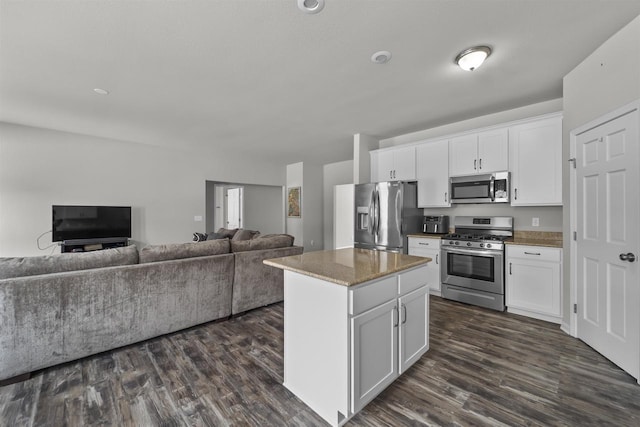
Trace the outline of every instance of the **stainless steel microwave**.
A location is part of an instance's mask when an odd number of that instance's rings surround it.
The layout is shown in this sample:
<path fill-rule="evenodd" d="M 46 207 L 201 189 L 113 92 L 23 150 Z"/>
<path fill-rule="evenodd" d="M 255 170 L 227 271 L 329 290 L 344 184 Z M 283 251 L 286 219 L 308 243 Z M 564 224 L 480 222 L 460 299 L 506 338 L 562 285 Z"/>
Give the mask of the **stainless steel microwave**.
<path fill-rule="evenodd" d="M 508 203 L 510 190 L 509 187 L 509 172 L 494 172 L 496 173 L 474 175 L 450 178 L 450 199 L 451 203 Z"/>

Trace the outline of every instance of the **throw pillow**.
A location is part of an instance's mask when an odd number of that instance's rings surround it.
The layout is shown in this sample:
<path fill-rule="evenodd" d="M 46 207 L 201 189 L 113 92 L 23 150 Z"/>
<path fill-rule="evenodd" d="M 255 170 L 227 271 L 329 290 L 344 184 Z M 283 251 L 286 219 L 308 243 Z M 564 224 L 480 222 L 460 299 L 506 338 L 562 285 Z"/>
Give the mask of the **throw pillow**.
<path fill-rule="evenodd" d="M 228 238 L 223 235 L 218 233 L 212 232 L 211 232 L 207 234 L 207 240 L 215 240 Z"/>
<path fill-rule="evenodd" d="M 238 228 L 234 229 L 229 229 L 221 228 L 215 232 L 221 235 L 230 239 L 235 235 L 238 230 Z"/>
<path fill-rule="evenodd" d="M 200 233 L 196 232 L 197 233 L 193 233 L 193 241 L 198 242 L 200 242 L 208 240 L 208 238 L 207 234 Z"/>
<path fill-rule="evenodd" d="M 260 231 L 255 231 L 243 229 L 239 229 L 235 234 L 232 239 L 232 241 L 235 240 L 249 240 L 254 238 L 261 233 L 258 232 Z"/>

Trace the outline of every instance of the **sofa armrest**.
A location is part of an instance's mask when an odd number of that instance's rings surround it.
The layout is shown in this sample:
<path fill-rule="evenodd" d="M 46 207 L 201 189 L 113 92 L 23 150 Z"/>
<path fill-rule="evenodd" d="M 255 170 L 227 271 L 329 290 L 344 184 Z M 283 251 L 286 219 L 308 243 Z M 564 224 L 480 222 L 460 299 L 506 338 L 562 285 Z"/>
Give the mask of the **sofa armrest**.
<path fill-rule="evenodd" d="M 283 271 L 263 264 L 263 260 L 268 259 L 303 254 L 303 248 L 298 246 L 241 252 L 234 253 L 235 259 L 235 266 L 232 297 L 232 314 L 237 314 L 255 308 L 282 301 L 284 297 L 284 276 Z"/>

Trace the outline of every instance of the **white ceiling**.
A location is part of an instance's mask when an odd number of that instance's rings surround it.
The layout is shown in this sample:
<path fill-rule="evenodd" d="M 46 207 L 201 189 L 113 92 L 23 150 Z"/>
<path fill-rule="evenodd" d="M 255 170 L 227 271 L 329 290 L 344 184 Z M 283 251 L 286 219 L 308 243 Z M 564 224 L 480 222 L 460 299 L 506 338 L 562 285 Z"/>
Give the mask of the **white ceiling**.
<path fill-rule="evenodd" d="M 302 13 L 291 0 L 18 1 L 0 0 L 0 121 L 9 122 L 156 145 L 195 148 L 210 146 L 220 150 L 242 150 L 262 158 L 275 157 L 289 162 L 302 161 L 325 163 L 352 158 L 353 133 L 364 133 L 380 139 L 555 98 L 562 97 L 562 78 L 601 44 L 640 13 L 640 0 L 327 0 L 323 12 L 313 15 Z M 466 73 L 452 64 L 457 52 L 477 44 L 489 44 L 495 51 L 482 68 Z M 390 50 L 393 56 L 389 64 L 372 64 L 370 56 L 378 50 Z M 109 90 L 108 97 L 93 93 L 95 87 Z"/>

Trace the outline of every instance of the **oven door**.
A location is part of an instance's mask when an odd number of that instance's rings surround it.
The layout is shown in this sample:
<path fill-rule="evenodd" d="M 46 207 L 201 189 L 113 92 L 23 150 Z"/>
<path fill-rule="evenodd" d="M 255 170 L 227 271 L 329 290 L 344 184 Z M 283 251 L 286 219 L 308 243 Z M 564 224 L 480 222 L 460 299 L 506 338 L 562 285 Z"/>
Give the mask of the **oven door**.
<path fill-rule="evenodd" d="M 499 294 L 504 294 L 504 275 L 503 258 L 504 256 L 502 251 L 490 251 L 479 249 L 463 249 L 446 247 L 441 249 L 441 277 L 442 283 L 457 286 L 488 292 Z"/>

